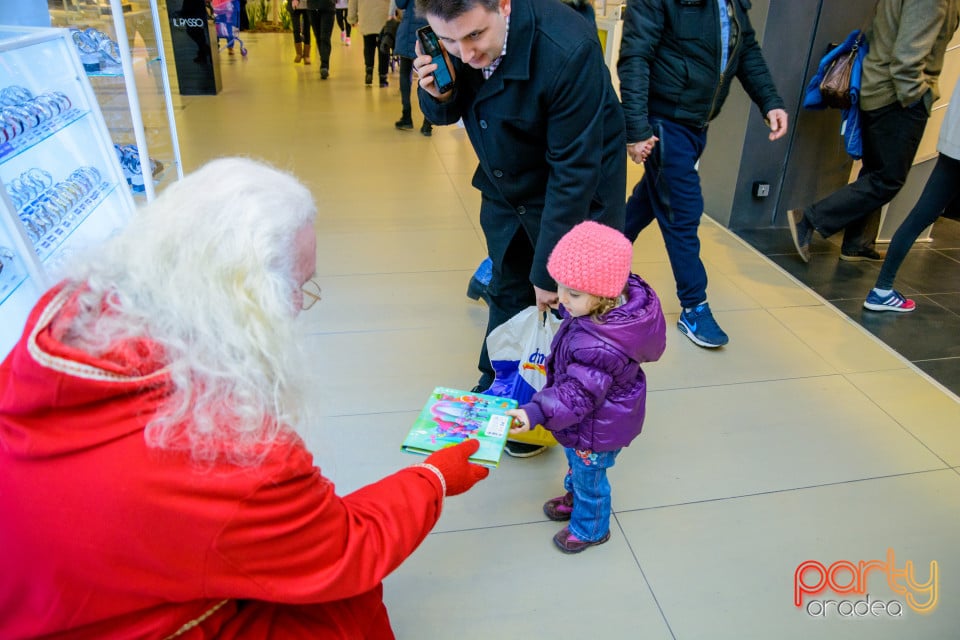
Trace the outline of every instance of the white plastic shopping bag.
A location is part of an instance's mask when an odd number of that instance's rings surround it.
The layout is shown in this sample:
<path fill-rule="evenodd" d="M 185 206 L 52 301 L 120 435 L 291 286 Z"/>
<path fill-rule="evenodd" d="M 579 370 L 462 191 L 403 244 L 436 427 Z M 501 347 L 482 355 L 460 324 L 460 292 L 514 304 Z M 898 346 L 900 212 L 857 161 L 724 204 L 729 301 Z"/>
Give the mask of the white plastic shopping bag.
<path fill-rule="evenodd" d="M 487 338 L 487 349 L 495 374 L 495 379 L 487 394 L 516 399 L 521 405 L 529 401 L 533 394 L 543 388 L 546 382 L 545 362 L 550 353 L 551 342 L 562 321 L 550 312 L 539 312 L 535 306 L 522 310 L 507 322 L 493 330 Z M 556 441 L 550 433 L 540 425 L 532 430 L 509 439 L 540 445 L 555 445 Z"/>

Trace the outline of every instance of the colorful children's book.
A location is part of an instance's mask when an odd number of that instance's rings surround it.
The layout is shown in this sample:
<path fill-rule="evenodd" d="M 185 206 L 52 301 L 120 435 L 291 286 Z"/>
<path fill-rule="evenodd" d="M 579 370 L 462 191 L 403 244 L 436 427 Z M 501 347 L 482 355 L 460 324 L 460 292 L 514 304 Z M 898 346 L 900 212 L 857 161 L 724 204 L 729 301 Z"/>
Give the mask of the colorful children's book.
<path fill-rule="evenodd" d="M 489 467 L 497 467 L 509 432 L 511 417 L 504 414 L 506 410 L 517 408 L 516 400 L 437 386 L 433 391 L 402 445 L 402 450 L 411 453 L 426 455 L 443 448 L 458 444 L 469 438 L 480 440 L 480 448 L 469 460 L 474 463 Z"/>

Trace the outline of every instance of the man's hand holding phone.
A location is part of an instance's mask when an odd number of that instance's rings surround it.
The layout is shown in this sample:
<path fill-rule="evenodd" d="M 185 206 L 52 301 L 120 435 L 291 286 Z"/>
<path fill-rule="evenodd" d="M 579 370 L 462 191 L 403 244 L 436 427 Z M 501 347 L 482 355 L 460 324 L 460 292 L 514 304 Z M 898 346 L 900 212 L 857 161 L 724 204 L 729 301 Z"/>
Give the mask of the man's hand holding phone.
<path fill-rule="evenodd" d="M 449 98 L 454 86 L 455 75 L 447 53 L 440 43 L 432 29 L 429 25 L 417 30 L 417 41 L 415 45 L 417 56 L 413 62 L 413 66 L 419 77 L 419 86 L 436 99 L 443 101 Z"/>

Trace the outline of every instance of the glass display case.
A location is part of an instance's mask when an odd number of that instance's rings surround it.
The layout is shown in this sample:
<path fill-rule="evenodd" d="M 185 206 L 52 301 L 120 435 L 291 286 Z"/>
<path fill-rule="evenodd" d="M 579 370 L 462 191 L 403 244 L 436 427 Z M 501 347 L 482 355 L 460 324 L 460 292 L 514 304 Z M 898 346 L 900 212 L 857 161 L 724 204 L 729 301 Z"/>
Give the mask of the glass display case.
<path fill-rule="evenodd" d="M 165 185 L 182 177 L 182 171 L 172 97 L 156 0 L 133 2 L 125 0 L 48 0 L 52 26 L 70 28 L 73 42 L 99 103 L 128 185 L 136 199 L 151 200 Z"/>
<path fill-rule="evenodd" d="M 19 337 L 31 307 L 57 277 L 62 259 L 82 248 L 96 244 L 124 225 L 136 207 L 98 104 L 78 56 L 68 30 L 0 26 L 0 358 L 5 357 Z"/>

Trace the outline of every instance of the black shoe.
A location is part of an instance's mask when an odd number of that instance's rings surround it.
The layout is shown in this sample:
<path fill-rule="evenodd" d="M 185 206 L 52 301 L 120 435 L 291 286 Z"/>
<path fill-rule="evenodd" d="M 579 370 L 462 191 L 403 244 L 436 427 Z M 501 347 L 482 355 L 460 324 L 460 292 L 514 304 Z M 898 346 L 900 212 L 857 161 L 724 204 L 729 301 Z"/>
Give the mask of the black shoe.
<path fill-rule="evenodd" d="M 854 262 L 865 261 L 870 261 L 874 262 L 883 261 L 885 256 L 873 249 L 865 248 L 853 253 L 846 253 L 841 250 L 840 259 L 844 261 Z"/>
<path fill-rule="evenodd" d="M 327 68 L 323 68 L 323 66 L 320 70 L 320 77 L 322 80 L 326 80 L 329 76 L 329 69 Z"/>
<path fill-rule="evenodd" d="M 432 124 L 425 121 L 421 127 L 420 131 L 423 136 L 428 137 L 432 136 Z"/>
<path fill-rule="evenodd" d="M 368 85 L 372 85 L 373 77 L 373 75 L 372 70 L 367 70 L 365 74 L 365 84 Z"/>
<path fill-rule="evenodd" d="M 412 130 L 414 125 L 411 119 L 402 117 L 401 119 L 395 122 L 395 128 L 402 130 Z"/>
<path fill-rule="evenodd" d="M 518 458 L 529 458 L 543 453 L 547 447 L 543 445 L 536 445 L 527 443 L 508 440 L 505 445 L 504 450 L 510 456 Z"/>
<path fill-rule="evenodd" d="M 488 287 L 481 282 L 475 277 L 471 277 L 466 294 L 469 299 L 478 300 L 482 299 L 487 305 L 489 307 L 491 303 Z"/>

